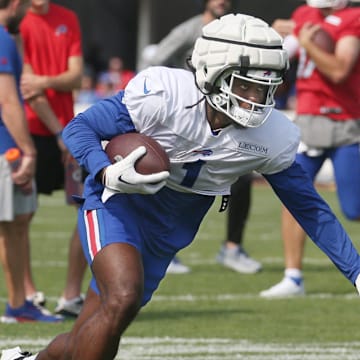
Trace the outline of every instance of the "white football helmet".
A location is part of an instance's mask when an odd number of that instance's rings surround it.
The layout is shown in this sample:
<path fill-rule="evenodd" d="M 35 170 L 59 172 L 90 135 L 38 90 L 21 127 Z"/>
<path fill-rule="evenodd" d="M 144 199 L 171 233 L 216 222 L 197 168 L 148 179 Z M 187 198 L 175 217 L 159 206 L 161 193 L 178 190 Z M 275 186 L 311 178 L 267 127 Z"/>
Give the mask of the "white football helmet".
<path fill-rule="evenodd" d="M 209 104 L 215 109 L 224 113 L 237 123 L 245 127 L 258 127 L 267 119 L 275 105 L 274 94 L 277 88 L 282 82 L 284 73 L 288 67 L 288 58 L 287 53 L 282 47 L 282 37 L 264 21 L 251 16 L 239 14 L 229 14 L 211 22 L 202 29 L 202 37 L 197 39 L 191 58 L 191 63 L 195 73 L 195 80 L 200 91 L 204 93 Z M 235 79 L 241 79 L 268 87 L 265 103 L 255 103 L 239 96 L 232 92 L 232 86 Z M 238 105 L 239 101 L 247 103 L 246 109 Z"/>
<path fill-rule="evenodd" d="M 307 5 L 317 8 L 331 8 L 340 9 L 346 7 L 349 1 L 347 0 L 307 0 Z"/>

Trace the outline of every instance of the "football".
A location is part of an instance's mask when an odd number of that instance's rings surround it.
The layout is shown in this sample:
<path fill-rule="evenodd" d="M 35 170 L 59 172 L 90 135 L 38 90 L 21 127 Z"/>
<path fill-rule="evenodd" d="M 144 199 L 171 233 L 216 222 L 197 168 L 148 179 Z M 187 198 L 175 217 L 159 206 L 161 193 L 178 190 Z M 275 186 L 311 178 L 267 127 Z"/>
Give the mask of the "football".
<path fill-rule="evenodd" d="M 115 161 L 114 157 L 117 155 L 124 157 L 141 145 L 145 146 L 147 151 L 145 155 L 138 160 L 135 165 L 135 168 L 137 172 L 144 175 L 151 174 L 163 171 L 170 171 L 170 161 L 165 151 L 157 141 L 150 137 L 139 133 L 128 133 L 122 134 L 116 136 L 109 141 L 105 147 L 105 151 L 113 164 Z"/>
<path fill-rule="evenodd" d="M 312 38 L 313 42 L 323 50 L 329 53 L 333 53 L 335 49 L 335 43 L 333 39 L 328 32 L 321 28 L 317 30 Z"/>

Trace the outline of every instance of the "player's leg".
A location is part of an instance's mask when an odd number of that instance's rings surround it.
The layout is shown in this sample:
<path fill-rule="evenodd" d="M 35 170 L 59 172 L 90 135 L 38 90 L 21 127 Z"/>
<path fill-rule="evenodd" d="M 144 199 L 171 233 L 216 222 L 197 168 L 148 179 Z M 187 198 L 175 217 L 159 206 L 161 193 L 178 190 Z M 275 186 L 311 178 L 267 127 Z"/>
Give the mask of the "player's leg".
<path fill-rule="evenodd" d="M 57 304 L 55 311 L 58 314 L 71 317 L 75 317 L 79 315 L 84 301 L 83 296 L 81 293 L 82 284 L 87 266 L 85 257 L 83 253 L 78 231 L 77 226 L 76 225 L 69 240 L 68 261 L 67 272 L 65 285 Z M 83 188 L 83 183 L 86 175 L 73 157 L 68 157 L 65 163 L 65 187 L 64 187 L 67 204 L 73 207 L 79 207 L 72 195 L 82 196 Z"/>
<path fill-rule="evenodd" d="M 56 313 L 66 316 L 75 317 L 79 315 L 84 301 L 81 291 L 83 280 L 87 266 L 86 260 L 84 256 L 77 228 L 76 226 L 70 240 L 68 255 L 68 263 L 66 281 L 64 289 L 55 309 Z"/>
<path fill-rule="evenodd" d="M 282 207 L 281 231 L 282 235 L 285 267 L 285 273 L 283 279 L 277 284 L 268 289 L 261 292 L 260 296 L 269 298 L 278 297 L 301 296 L 305 293 L 302 271 L 302 263 L 306 238 L 306 234 L 286 208 Z M 310 156 L 305 153 L 299 153 L 296 158 L 298 162 L 308 174 L 313 181 L 316 175 L 317 174 L 326 158 L 326 154 L 324 153 L 318 156 Z"/>
<path fill-rule="evenodd" d="M 25 195 L 18 189 L 15 189 L 14 195 L 14 210 L 16 215 L 12 221 L 4 221 L 0 222 L 0 255 L 3 266 L 8 292 L 8 301 L 4 315 L 0 321 L 7 322 L 37 321 L 46 322 L 59 322 L 61 319 L 41 310 L 25 299 L 24 276 L 27 251 L 28 226 L 29 222 L 29 214 L 35 210 L 36 206 L 36 193 Z"/>
<path fill-rule="evenodd" d="M 79 296 L 81 292 L 81 287 L 85 271 L 87 267 L 86 259 L 85 259 L 81 245 L 78 231 L 76 226 L 72 234 L 70 241 L 70 245 L 68 259 L 68 266 L 66 284 L 67 285 L 64 290 L 63 295 L 65 299 L 72 299 Z"/>
<path fill-rule="evenodd" d="M 18 235 L 17 227 L 16 226 L 18 222 L 14 220 L 12 221 L 0 221 L 0 257 L 3 269 L 5 281 L 8 294 L 8 305 L 13 308 L 17 308 L 23 305 L 25 298 L 25 294 L 23 285 L 24 263 L 23 264 L 24 249 L 22 240 Z"/>
<path fill-rule="evenodd" d="M 229 201 L 227 213 L 227 221 L 226 240 L 222 246 L 219 253 L 216 258 L 219 263 L 231 269 L 241 273 L 252 274 L 260 271 L 262 267 L 260 263 L 249 256 L 244 249 L 243 244 L 243 239 L 244 231 L 248 217 L 251 204 L 251 194 L 252 174 L 248 174 L 240 177 L 231 187 L 231 195 Z"/>
<path fill-rule="evenodd" d="M 330 156 L 333 164 L 335 180 L 336 182 L 338 196 L 341 208 L 345 216 L 350 220 L 359 221 L 360 219 L 360 157 L 359 144 L 350 145 L 339 147 L 331 151 Z"/>
<path fill-rule="evenodd" d="M 140 308 L 143 291 L 143 270 L 140 252 L 130 244 L 114 243 L 106 246 L 95 256 L 92 266 L 92 270 L 96 279 L 96 283 L 100 292 L 98 296 L 93 290 L 89 290 L 83 308 L 70 333 L 58 337 L 44 350 L 39 353 L 36 360 L 65 360 L 70 359 L 105 360 L 114 359 L 117 354 L 121 335 L 136 316 Z"/>
<path fill-rule="evenodd" d="M 57 145 L 55 137 L 49 136 L 36 136 L 32 135 L 37 152 L 37 162 L 35 178 L 37 194 L 51 195 L 53 191 L 62 187 L 63 171 L 61 160 L 61 153 Z M 38 291 L 35 284 L 31 268 L 31 247 L 30 242 L 31 240 L 28 236 L 27 241 L 27 252 L 25 262 L 24 284 L 26 291 L 26 298 L 38 306 L 43 306 L 46 300 L 44 294 Z M 30 226 L 30 218 L 28 226 Z"/>

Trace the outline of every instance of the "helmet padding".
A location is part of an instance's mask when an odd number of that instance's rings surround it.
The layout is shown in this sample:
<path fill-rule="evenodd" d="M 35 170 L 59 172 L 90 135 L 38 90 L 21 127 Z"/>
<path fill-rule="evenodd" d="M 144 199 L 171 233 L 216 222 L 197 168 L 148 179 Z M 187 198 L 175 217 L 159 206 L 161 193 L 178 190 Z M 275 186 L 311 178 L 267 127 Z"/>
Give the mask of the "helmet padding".
<path fill-rule="evenodd" d="M 195 72 L 195 81 L 201 92 L 205 93 L 207 102 L 217 110 L 225 113 L 236 122 L 244 126 L 258 126 L 265 121 L 270 112 L 268 111 L 275 106 L 273 95 L 278 85 L 281 84 L 284 71 L 288 69 L 288 58 L 287 53 L 282 47 L 282 37 L 265 22 L 260 19 L 251 16 L 240 14 L 229 14 L 211 22 L 203 28 L 202 37 L 196 41 L 192 55 L 191 62 Z M 231 93 L 230 84 L 232 72 L 238 77 L 244 77 L 248 81 L 257 82 L 269 86 L 269 94 L 272 94 L 265 104 L 259 104 L 252 113 L 253 118 L 258 113 L 258 119 L 254 121 L 245 116 L 246 120 L 241 120 L 238 114 L 246 110 L 236 109 L 235 97 Z M 251 75 L 254 70 L 262 70 L 256 73 L 256 81 Z M 267 76 L 270 71 L 273 77 Z"/>

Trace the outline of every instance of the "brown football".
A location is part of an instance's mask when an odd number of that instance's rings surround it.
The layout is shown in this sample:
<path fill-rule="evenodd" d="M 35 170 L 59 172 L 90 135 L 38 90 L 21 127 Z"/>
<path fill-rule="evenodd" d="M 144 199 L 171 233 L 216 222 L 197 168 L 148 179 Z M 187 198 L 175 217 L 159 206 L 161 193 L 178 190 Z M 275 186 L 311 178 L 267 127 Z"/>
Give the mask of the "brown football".
<path fill-rule="evenodd" d="M 151 174 L 163 171 L 169 171 L 170 167 L 169 159 L 165 151 L 157 141 L 150 137 L 139 133 L 127 133 L 118 135 L 111 139 L 105 147 L 105 151 L 112 163 L 115 162 L 114 157 L 117 155 L 124 157 L 141 145 L 145 146 L 147 150 L 146 154 L 138 160 L 135 165 L 136 172 L 146 175 L 147 174 Z"/>
<path fill-rule="evenodd" d="M 320 29 L 316 31 L 312 38 L 312 41 L 323 50 L 329 53 L 333 53 L 335 49 L 335 42 L 328 32 L 321 28 Z"/>

